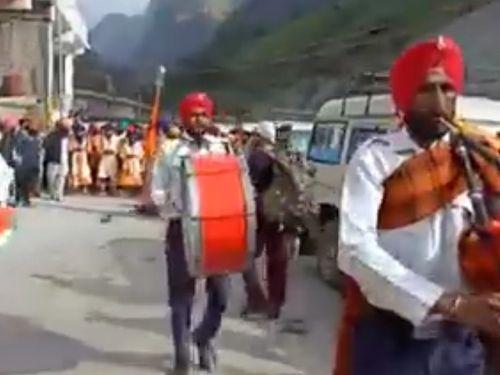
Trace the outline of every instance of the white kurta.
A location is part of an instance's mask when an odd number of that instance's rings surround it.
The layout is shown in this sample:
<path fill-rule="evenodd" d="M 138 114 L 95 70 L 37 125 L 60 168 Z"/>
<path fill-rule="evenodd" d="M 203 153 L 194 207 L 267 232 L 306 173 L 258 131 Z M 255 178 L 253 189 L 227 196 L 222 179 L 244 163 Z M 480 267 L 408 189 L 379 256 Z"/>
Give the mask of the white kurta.
<path fill-rule="evenodd" d="M 340 269 L 354 278 L 360 286 L 368 301 L 375 306 L 392 311 L 412 322 L 417 328 L 416 333 L 425 331 L 429 312 L 444 291 L 456 291 L 464 287 L 460 274 L 458 260 L 458 241 L 463 229 L 469 225 L 468 219 L 472 211 L 471 202 L 465 193 L 434 214 L 418 222 L 401 228 L 390 230 L 377 230 L 378 211 L 383 197 L 383 182 L 405 161 L 414 154 L 423 151 L 409 136 L 406 130 L 401 130 L 369 141 L 361 147 L 354 156 L 347 170 L 341 204 L 340 246 L 338 260 Z"/>
<path fill-rule="evenodd" d="M 208 135 L 205 135 L 200 147 L 186 136 L 181 140 L 173 140 L 171 144 L 163 148 L 163 152 L 158 158 L 153 169 L 152 188 L 151 198 L 156 205 L 161 208 L 161 215 L 165 218 L 180 218 L 183 209 L 182 198 L 182 184 L 180 176 L 181 174 L 181 159 L 186 156 L 193 155 L 222 154 L 227 153 L 226 143 L 221 138 Z"/>
<path fill-rule="evenodd" d="M 3 157 L 0 155 L 0 206 L 4 206 L 9 203 L 10 195 L 10 189 L 11 185 L 14 181 L 14 170 L 8 166 Z"/>
<path fill-rule="evenodd" d="M 102 139 L 102 151 L 103 153 L 100 160 L 98 170 L 98 179 L 109 179 L 114 182 L 117 178 L 118 168 L 118 162 L 117 157 L 120 141 L 120 137 L 113 135 L 109 139 L 103 136 Z"/>

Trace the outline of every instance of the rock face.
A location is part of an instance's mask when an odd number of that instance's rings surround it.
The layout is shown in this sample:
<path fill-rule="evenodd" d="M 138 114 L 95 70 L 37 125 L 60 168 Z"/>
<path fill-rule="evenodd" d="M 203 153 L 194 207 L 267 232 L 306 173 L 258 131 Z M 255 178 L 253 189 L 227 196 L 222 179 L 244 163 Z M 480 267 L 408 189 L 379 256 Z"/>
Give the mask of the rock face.
<path fill-rule="evenodd" d="M 288 21 L 301 16 L 330 2 L 330 0 L 151 0 L 143 15 L 130 17 L 122 14 L 109 14 L 91 31 L 91 43 L 94 49 L 101 57 L 105 63 L 115 66 L 152 66 L 162 63 L 173 65 L 184 59 L 196 54 L 209 46 L 216 36 L 221 33 L 237 34 L 239 29 L 262 29 L 271 30 Z"/>
<path fill-rule="evenodd" d="M 136 17 L 110 15 L 95 28 L 91 35 L 94 49 L 108 65 L 125 67 L 137 71 L 137 83 L 151 85 L 157 64 L 168 64 L 171 83 L 168 101 L 173 102 L 185 91 L 200 87 L 214 93 L 218 100 L 245 107 L 272 106 L 287 108 L 317 108 L 326 100 L 345 91 L 345 83 L 341 78 L 362 70 L 387 70 L 397 53 L 412 40 L 425 38 L 429 34 L 443 33 L 454 37 L 463 46 L 467 64 L 468 80 L 467 93 L 500 98 L 500 83 L 499 74 L 500 56 L 494 36 L 499 33 L 500 0 L 458 0 L 451 5 L 447 0 L 423 0 L 404 1 L 385 0 L 377 6 L 367 0 L 151 0 L 144 15 Z M 319 56 L 304 63 L 278 63 L 273 54 L 274 50 L 279 58 L 304 54 Z M 365 39 L 357 40 L 348 36 L 360 30 L 370 30 Z M 424 4 L 432 5 L 434 10 L 424 12 Z M 422 17 L 429 13 L 439 12 L 439 17 Z M 342 39 L 342 45 L 332 43 L 338 37 Z M 247 70 L 246 64 L 254 64 L 257 68 Z M 371 29 L 386 30 L 372 34 Z M 345 23 L 339 15 L 347 14 Z M 183 68 L 179 75 L 175 68 Z M 264 65 L 270 61 L 276 63 Z M 354 42 L 353 48 L 347 49 Z"/>
<path fill-rule="evenodd" d="M 144 16 L 135 16 L 131 17 L 121 14 L 110 14 L 103 19 L 91 32 L 90 37 L 92 48 L 102 59 L 106 64 L 115 65 L 128 65 L 132 63 L 136 49 L 142 40 L 145 30 Z"/>
<path fill-rule="evenodd" d="M 151 0 L 143 15 L 130 17 L 122 14 L 111 14 L 105 17 L 91 32 L 91 43 L 93 48 L 100 56 L 105 63 L 114 66 L 135 66 L 154 65 L 160 63 L 174 64 L 178 61 L 195 53 L 207 46 L 212 39 L 218 25 L 226 19 L 236 7 L 240 6 L 244 0 Z"/>

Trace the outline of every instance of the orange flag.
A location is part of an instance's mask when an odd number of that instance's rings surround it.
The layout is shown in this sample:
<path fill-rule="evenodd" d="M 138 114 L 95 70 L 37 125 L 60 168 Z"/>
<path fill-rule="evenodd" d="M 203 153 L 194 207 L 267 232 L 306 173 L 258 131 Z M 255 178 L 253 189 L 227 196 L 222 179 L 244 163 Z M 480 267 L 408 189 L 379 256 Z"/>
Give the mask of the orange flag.
<path fill-rule="evenodd" d="M 158 90 L 155 96 L 151 114 L 150 121 L 146 134 L 145 139 L 144 146 L 146 158 L 149 160 L 153 159 L 156 153 L 158 138 L 158 125 L 160 113 L 161 94 L 161 90 Z"/>

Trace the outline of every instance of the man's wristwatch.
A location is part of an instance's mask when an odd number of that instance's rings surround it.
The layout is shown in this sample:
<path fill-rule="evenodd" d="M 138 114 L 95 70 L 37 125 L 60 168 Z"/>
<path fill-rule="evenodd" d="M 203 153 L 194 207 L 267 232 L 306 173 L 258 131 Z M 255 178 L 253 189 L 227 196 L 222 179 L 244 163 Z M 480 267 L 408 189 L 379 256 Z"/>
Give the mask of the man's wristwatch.
<path fill-rule="evenodd" d="M 453 293 L 445 293 L 439 300 L 433 309 L 432 308 L 432 313 L 442 315 L 445 319 L 454 320 L 456 319 L 458 311 L 461 305 L 464 301 L 464 297 L 459 293 Z"/>

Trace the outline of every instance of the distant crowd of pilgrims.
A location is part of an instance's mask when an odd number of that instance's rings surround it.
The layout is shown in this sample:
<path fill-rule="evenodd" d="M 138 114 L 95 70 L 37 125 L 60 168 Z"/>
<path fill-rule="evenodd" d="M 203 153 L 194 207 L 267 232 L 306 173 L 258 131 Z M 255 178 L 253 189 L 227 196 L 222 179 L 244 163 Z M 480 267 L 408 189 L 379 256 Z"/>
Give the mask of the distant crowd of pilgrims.
<path fill-rule="evenodd" d="M 82 122 L 74 125 L 69 139 L 70 169 L 68 180 L 69 187 L 73 190 L 80 190 L 87 192 L 91 187 L 103 191 L 108 190 L 111 194 L 115 193 L 117 188 L 134 190 L 142 188 L 145 171 L 144 148 L 143 142 L 144 138 L 143 126 L 131 124 L 122 130 L 114 123 L 98 124 L 90 124 L 86 127 Z"/>
<path fill-rule="evenodd" d="M 60 201 L 66 193 L 99 193 L 113 195 L 120 193 L 134 194 L 141 191 L 146 179 L 147 170 L 148 124 L 123 121 L 117 122 L 89 122 L 76 117 L 68 117 L 57 121 L 54 127 L 47 132 L 41 132 L 38 126 L 28 119 L 8 116 L 0 119 L 0 154 L 15 173 L 16 204 L 30 205 L 30 196 L 40 196 L 45 190 L 51 199 Z M 213 123 L 206 131 L 216 136 L 227 136 L 235 151 L 243 152 L 248 146 L 251 133 L 238 126 L 233 127 L 227 135 Z M 168 141 L 178 138 L 181 134 L 181 127 L 176 121 L 159 120 L 155 131 L 159 140 L 154 142 L 162 149 L 173 143 Z"/>

